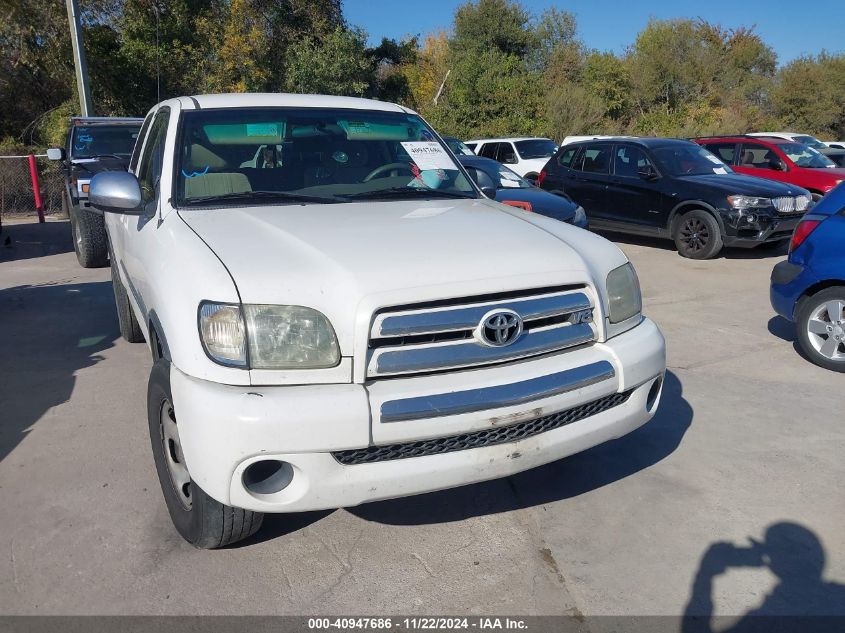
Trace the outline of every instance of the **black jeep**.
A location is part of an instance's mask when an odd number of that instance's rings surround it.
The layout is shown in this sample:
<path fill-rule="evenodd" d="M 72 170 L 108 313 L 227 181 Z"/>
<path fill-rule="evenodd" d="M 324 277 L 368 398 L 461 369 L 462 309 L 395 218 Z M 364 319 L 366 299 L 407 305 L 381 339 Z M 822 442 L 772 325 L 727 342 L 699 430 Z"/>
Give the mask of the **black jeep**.
<path fill-rule="evenodd" d="M 65 189 L 62 195 L 63 208 L 70 220 L 74 247 L 80 265 L 87 268 L 105 266 L 108 262 L 108 247 L 104 219 L 101 213 L 90 206 L 88 199 L 88 186 L 93 175 L 101 171 L 126 170 L 143 121 L 139 118 L 72 117 L 65 148 L 48 149 L 48 158 L 62 161 L 65 177 Z"/>
<path fill-rule="evenodd" d="M 689 141 L 676 139 L 620 137 L 593 140 L 563 145 L 549 161 L 540 175 L 541 188 L 554 193 L 563 193 L 585 209 L 591 228 L 636 234 L 651 235 L 673 239 L 681 256 L 696 259 L 707 259 L 716 256 L 725 246 L 777 248 L 789 240 L 795 227 L 812 203 L 810 193 L 805 189 L 771 180 L 738 174 L 707 150 Z"/>

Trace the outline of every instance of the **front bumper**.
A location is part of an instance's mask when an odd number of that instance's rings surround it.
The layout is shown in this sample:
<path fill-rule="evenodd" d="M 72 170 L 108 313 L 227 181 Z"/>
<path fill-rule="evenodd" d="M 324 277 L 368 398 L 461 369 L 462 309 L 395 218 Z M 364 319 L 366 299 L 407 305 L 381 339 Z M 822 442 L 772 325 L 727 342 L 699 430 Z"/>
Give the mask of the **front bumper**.
<path fill-rule="evenodd" d="M 192 477 L 211 497 L 228 505 L 264 512 L 288 512 L 335 508 L 449 488 L 504 476 L 557 460 L 630 432 L 650 419 L 657 407 L 665 364 L 665 344 L 659 329 L 646 318 L 637 327 L 608 341 L 539 359 L 497 367 L 360 384 L 253 387 L 227 386 L 191 378 L 172 367 L 171 387 L 184 455 Z M 513 441 L 421 456 L 343 465 L 333 453 L 449 437 L 483 433 L 485 429 L 513 426 L 583 406 L 620 392 L 628 395 L 621 403 L 559 427 Z M 258 494 L 243 485 L 243 473 L 252 463 L 271 459 L 289 463 L 294 473 L 289 485 L 275 492 Z M 425 417 L 422 395 L 428 393 L 460 397 L 451 401 L 465 404 L 475 391 L 498 402 L 496 408 L 465 407 Z M 400 402 L 418 409 L 392 420 L 385 403 Z M 537 388 L 536 399 L 500 399 L 515 389 Z M 548 376 L 564 376 L 570 389 L 548 389 Z M 586 372 L 583 367 L 606 370 Z"/>
<path fill-rule="evenodd" d="M 740 215 L 735 211 L 731 211 L 727 218 L 724 213 L 726 235 L 724 241 L 725 246 L 753 248 L 763 243 L 782 241 L 790 238 L 804 214 L 785 215 L 781 216 L 775 215 L 756 215 L 754 222 L 747 222 L 747 216 Z"/>

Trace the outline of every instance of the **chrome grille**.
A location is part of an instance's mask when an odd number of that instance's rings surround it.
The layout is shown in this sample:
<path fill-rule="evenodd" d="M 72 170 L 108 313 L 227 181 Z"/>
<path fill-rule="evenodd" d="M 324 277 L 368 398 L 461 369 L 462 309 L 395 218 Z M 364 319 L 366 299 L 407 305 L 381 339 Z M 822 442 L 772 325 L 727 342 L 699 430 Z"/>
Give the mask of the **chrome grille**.
<path fill-rule="evenodd" d="M 773 198 L 772 202 L 778 212 L 783 214 L 805 212 L 809 206 L 811 199 L 809 196 L 799 196 L 795 197 L 783 197 Z"/>
<path fill-rule="evenodd" d="M 342 465 L 354 465 L 417 457 L 428 456 L 512 442 L 527 438 L 571 424 L 610 409 L 627 401 L 632 391 L 616 393 L 573 408 L 542 417 L 508 426 L 498 427 L 452 436 L 402 443 L 333 452 L 333 457 Z"/>
<path fill-rule="evenodd" d="M 451 304 L 383 311 L 377 314 L 372 325 L 368 347 L 367 378 L 373 378 L 465 368 L 518 360 L 593 342 L 596 333 L 592 321 L 593 304 L 586 289 L 582 287 L 530 292 L 516 297 L 468 300 Z M 522 332 L 506 345 L 494 346 L 482 340 L 480 325 L 488 315 L 500 310 L 516 313 L 522 321 Z"/>

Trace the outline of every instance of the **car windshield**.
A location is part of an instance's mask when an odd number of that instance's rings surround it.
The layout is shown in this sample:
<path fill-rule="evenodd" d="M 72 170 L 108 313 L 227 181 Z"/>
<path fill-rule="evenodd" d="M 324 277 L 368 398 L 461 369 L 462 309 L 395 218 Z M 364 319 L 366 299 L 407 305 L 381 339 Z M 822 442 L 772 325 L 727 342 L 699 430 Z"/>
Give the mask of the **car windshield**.
<path fill-rule="evenodd" d="M 786 143 L 779 145 L 779 148 L 787 155 L 789 159 L 799 167 L 808 168 L 828 168 L 836 166 L 834 162 L 816 150 L 802 143 Z"/>
<path fill-rule="evenodd" d="M 814 149 L 818 150 L 822 150 L 827 149 L 826 145 L 814 137 L 810 135 L 801 135 L 793 137 L 793 140 L 797 142 L 808 146 Z"/>
<path fill-rule="evenodd" d="M 656 148 L 652 152 L 661 170 L 675 176 L 717 174 L 733 173 L 731 169 L 717 157 L 703 147 L 691 143 L 685 144 L 670 145 Z"/>
<path fill-rule="evenodd" d="M 178 205 L 213 204 L 217 205 L 261 203 L 344 202 L 363 199 L 385 199 L 433 197 L 477 197 L 476 190 L 431 129 L 418 116 L 401 113 L 359 110 L 302 108 L 229 108 L 217 110 L 199 110 L 184 113 L 178 151 L 176 194 Z"/>
<path fill-rule="evenodd" d="M 459 156 L 462 155 L 474 156 L 474 152 L 462 141 L 453 137 L 444 137 L 443 139 L 454 154 Z"/>
<path fill-rule="evenodd" d="M 546 139 L 531 139 L 527 140 L 517 141 L 514 143 L 518 152 L 522 159 L 550 158 L 556 152 L 557 148 L 556 144 L 552 140 Z"/>
<path fill-rule="evenodd" d="M 71 143 L 71 157 L 79 159 L 106 156 L 115 156 L 121 158 L 128 158 L 132 153 L 141 125 L 107 125 L 77 126 L 73 128 Z"/>

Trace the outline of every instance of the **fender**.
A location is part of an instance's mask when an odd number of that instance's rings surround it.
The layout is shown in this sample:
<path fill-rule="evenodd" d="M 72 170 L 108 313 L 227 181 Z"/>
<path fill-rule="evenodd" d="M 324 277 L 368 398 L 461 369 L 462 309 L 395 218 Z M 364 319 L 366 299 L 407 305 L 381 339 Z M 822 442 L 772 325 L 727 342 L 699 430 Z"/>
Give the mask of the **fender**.
<path fill-rule="evenodd" d="M 156 311 L 152 309 L 149 314 L 149 325 L 148 330 L 150 333 L 149 341 L 154 362 L 159 359 L 162 358 L 172 363 L 170 351 L 164 330 Z M 157 344 L 157 350 L 154 346 L 153 340 Z"/>
<path fill-rule="evenodd" d="M 670 212 L 666 226 L 668 232 L 670 237 L 672 236 L 672 228 L 676 218 L 688 210 L 695 208 L 700 208 L 710 213 L 716 220 L 720 228 L 721 235 L 724 237 L 726 236 L 724 221 L 719 211 L 711 205 L 701 200 L 685 200 L 676 205 Z"/>

